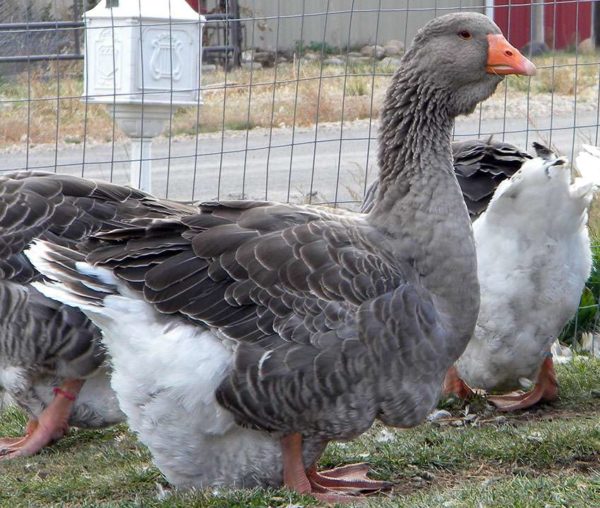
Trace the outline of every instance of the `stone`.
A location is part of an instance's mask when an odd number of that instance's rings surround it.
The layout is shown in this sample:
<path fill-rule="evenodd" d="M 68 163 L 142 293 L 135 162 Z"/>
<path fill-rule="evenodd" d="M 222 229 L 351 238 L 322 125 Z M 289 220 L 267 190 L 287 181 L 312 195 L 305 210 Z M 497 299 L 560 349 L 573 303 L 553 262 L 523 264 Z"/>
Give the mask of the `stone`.
<path fill-rule="evenodd" d="M 402 41 L 396 40 L 391 40 L 385 43 L 384 48 L 385 56 L 393 56 L 402 55 L 404 52 L 404 45 Z"/>
<path fill-rule="evenodd" d="M 241 61 L 244 62 L 249 62 L 253 61 L 254 55 L 254 50 L 245 50 L 241 52 Z"/>
<path fill-rule="evenodd" d="M 203 64 L 202 67 L 202 72 L 205 73 L 215 72 L 217 69 L 217 65 L 213 64 Z"/>
<path fill-rule="evenodd" d="M 431 422 L 437 421 L 444 418 L 449 418 L 452 416 L 450 412 L 446 410 L 437 410 L 428 415 L 427 420 Z"/>
<path fill-rule="evenodd" d="M 548 45 L 542 42 L 530 41 L 520 51 L 525 55 L 529 57 L 537 56 L 542 55 L 550 51 Z"/>
<path fill-rule="evenodd" d="M 597 51 L 596 50 L 593 40 L 590 38 L 586 38 L 580 42 L 578 46 L 578 50 L 580 54 L 593 54 Z"/>
<path fill-rule="evenodd" d="M 403 41 L 401 40 L 390 39 L 392 40 L 388 40 L 384 45 L 385 46 L 394 46 L 400 49 L 400 50 L 404 50 L 404 48 L 405 46 Z"/>
<path fill-rule="evenodd" d="M 345 61 L 340 58 L 336 57 L 330 57 L 323 60 L 323 65 L 341 66 L 345 65 Z"/>
<path fill-rule="evenodd" d="M 261 63 L 263 67 L 269 68 L 274 66 L 276 57 L 274 52 L 266 51 L 256 51 L 253 56 L 253 61 L 256 62 Z"/>
<path fill-rule="evenodd" d="M 380 60 L 385 56 L 385 51 L 383 46 L 377 45 L 366 45 L 361 50 L 361 54 L 366 57 L 373 58 Z"/>

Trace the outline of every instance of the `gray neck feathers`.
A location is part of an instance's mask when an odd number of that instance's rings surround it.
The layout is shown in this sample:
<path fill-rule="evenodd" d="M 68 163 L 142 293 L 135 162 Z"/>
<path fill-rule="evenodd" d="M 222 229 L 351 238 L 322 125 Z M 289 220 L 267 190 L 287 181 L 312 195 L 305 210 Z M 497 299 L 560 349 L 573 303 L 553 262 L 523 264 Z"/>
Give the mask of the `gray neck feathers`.
<path fill-rule="evenodd" d="M 394 77 L 394 83 L 387 94 L 381 118 L 381 129 L 379 139 L 379 195 L 375 209 L 388 212 L 397 199 L 409 197 L 412 186 L 424 176 L 424 172 L 445 172 L 452 173 L 451 134 L 453 123 L 446 106 L 447 99 L 442 91 L 421 80 L 417 73 L 401 68 Z"/>
<path fill-rule="evenodd" d="M 451 95 L 424 80 L 407 65 L 396 73 L 393 85 L 387 95 L 382 115 L 379 142 L 380 188 L 376 203 L 369 216 L 370 222 L 387 235 L 397 250 L 399 257 L 413 265 L 419 274 L 421 282 L 435 297 L 439 311 L 445 316 L 449 329 L 456 334 L 456 340 L 448 344 L 450 355 L 460 354 L 466 346 L 474 327 L 479 305 L 479 286 L 477 280 L 475 251 L 469 215 L 452 168 L 451 137 L 454 118 L 449 111 L 448 100 Z"/>

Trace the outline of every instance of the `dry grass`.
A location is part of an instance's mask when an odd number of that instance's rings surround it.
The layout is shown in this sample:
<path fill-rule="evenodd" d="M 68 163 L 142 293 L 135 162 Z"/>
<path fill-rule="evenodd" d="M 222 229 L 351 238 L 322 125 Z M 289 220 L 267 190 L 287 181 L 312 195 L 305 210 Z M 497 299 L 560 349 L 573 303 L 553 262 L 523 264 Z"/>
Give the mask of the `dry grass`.
<path fill-rule="evenodd" d="M 299 63 L 282 63 L 273 68 L 250 71 L 238 69 L 229 72 L 217 71 L 203 75 L 204 104 L 199 111 L 195 108 L 179 109 L 173 118 L 172 135 L 229 130 L 243 130 L 256 127 L 310 126 L 317 122 L 335 122 L 377 117 L 384 93 L 394 69 L 379 62 L 369 65 L 363 63 L 344 66 L 321 66 L 320 62 L 303 62 Z M 0 130 L 0 146 L 25 142 L 29 131 L 29 143 L 81 142 L 85 136 L 90 140 L 105 142 L 121 135 L 118 129 L 114 132 L 112 120 L 105 107 L 97 105 L 86 106 L 80 99 L 83 87 L 81 62 L 52 63 L 47 69 L 36 68 L 0 85 L 0 104 L 3 120 Z M 536 59 L 540 72 L 533 80 L 510 77 L 507 81 L 508 95 L 503 86 L 484 106 L 484 116 L 503 114 L 505 95 L 509 101 L 509 110 L 518 115 L 518 108 L 512 108 L 510 101 L 522 99 L 529 89 L 540 96 L 540 103 L 547 102 L 544 95 L 552 93 L 571 98 L 577 93 L 577 101 L 595 108 L 598 100 L 598 79 L 600 68 L 597 55 L 581 56 L 560 54 Z"/>

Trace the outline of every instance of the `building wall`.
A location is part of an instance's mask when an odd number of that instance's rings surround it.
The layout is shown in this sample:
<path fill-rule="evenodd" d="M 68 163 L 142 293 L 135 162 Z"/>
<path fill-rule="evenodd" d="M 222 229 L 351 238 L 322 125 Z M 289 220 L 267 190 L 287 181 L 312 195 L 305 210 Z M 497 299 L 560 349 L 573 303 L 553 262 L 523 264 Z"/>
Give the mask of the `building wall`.
<path fill-rule="evenodd" d="M 246 35 L 244 44 L 246 48 L 251 48 L 289 50 L 294 48 L 301 39 L 305 45 L 324 42 L 336 48 L 359 47 L 368 44 L 383 43 L 388 40 L 395 39 L 410 42 L 418 29 L 435 16 L 460 10 L 468 10 L 484 12 L 485 0 L 239 0 L 242 18 L 246 18 L 245 25 Z"/>
<path fill-rule="evenodd" d="M 592 28 L 592 2 L 587 0 L 545 0 L 543 16 L 544 34 L 545 43 L 552 49 L 572 49 L 582 40 L 591 36 Z M 531 0 L 495 0 L 494 18 L 496 22 L 508 36 L 510 41 L 518 48 L 523 48 L 531 39 Z"/>

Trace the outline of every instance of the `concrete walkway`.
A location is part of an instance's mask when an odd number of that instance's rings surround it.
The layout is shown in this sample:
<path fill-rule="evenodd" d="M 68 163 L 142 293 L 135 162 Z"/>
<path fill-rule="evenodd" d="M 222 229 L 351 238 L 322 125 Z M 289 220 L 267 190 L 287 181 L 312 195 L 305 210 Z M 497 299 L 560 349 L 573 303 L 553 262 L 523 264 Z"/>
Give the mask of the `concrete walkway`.
<path fill-rule="evenodd" d="M 356 202 L 362 198 L 366 175 L 370 182 L 376 171 L 377 129 L 374 122 L 359 121 L 347 125 L 323 124 L 316 128 L 234 131 L 199 135 L 198 140 L 194 137 L 156 140 L 153 147 L 153 192 L 160 196 L 188 200 L 230 199 L 243 197 L 278 200 L 305 201 L 311 194 L 313 202 Z M 42 145 L 26 150 L 17 146 L 1 152 L 3 170 L 36 169 L 74 174 L 128 183 L 130 158 L 127 142 L 99 144 Z M 491 134 L 524 148 L 536 140 L 546 143 L 550 141 L 563 154 L 571 157 L 582 143 L 599 144 L 597 112 L 581 114 L 576 119 L 572 116 L 533 119 L 527 126 L 526 120 L 496 120 L 462 119 L 457 122 L 455 137 L 462 139 L 487 136 Z"/>

